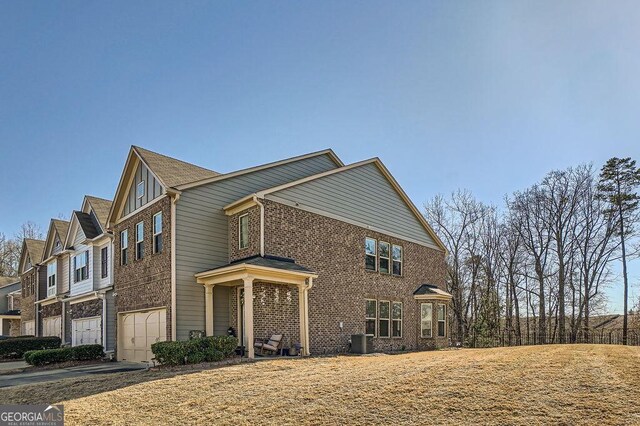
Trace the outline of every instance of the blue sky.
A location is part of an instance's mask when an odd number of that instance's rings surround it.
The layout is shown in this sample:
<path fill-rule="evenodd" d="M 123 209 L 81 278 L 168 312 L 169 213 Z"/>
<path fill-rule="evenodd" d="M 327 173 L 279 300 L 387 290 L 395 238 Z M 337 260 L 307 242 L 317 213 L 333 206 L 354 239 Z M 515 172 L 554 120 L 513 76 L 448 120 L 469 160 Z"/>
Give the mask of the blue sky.
<path fill-rule="evenodd" d="M 471 2 L 263 2 L 108 2 L 82 1 L 20 2 L 0 0 L 0 177 L 5 184 L 0 205 L 0 231 L 10 235 L 27 219 L 47 227 L 48 219 L 78 209 L 85 193 L 112 198 L 131 143 L 223 172 L 329 147 L 347 163 L 379 155 L 418 206 L 436 194 L 467 187 L 485 202 L 501 203 L 504 195 L 536 182 L 549 170 L 591 161 L 598 166 L 611 156 L 630 156 L 640 160 L 640 78 L 640 10 L 634 2 Z M 621 285 L 609 290 L 613 311 L 621 311 Z M 633 294 L 638 294 L 640 267 L 632 264 Z"/>

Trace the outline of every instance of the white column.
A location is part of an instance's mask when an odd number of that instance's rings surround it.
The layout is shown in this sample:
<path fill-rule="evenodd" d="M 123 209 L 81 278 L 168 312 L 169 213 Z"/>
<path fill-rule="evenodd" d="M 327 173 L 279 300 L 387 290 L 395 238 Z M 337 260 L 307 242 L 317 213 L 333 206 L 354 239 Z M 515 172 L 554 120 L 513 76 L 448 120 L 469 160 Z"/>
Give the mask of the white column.
<path fill-rule="evenodd" d="M 305 326 L 306 317 L 305 310 L 306 312 L 304 295 L 305 293 L 305 284 L 298 284 L 299 313 L 300 343 L 303 347 L 302 352 L 303 355 L 306 354 L 307 349 L 306 344 L 306 324 Z"/>
<path fill-rule="evenodd" d="M 206 318 L 206 328 L 205 328 L 207 336 L 213 336 L 213 290 L 214 284 L 205 284 L 205 296 Z"/>
<path fill-rule="evenodd" d="M 244 320 L 245 328 L 244 332 L 247 340 L 247 348 L 245 348 L 250 359 L 254 359 L 254 339 L 253 316 L 253 277 L 250 276 L 243 279 L 244 285 Z"/>
<path fill-rule="evenodd" d="M 309 289 L 313 286 L 313 278 L 309 278 L 309 285 L 305 286 L 304 293 L 305 315 L 305 344 L 304 355 L 310 355 L 309 320 L 309 314 L 308 293 Z"/>

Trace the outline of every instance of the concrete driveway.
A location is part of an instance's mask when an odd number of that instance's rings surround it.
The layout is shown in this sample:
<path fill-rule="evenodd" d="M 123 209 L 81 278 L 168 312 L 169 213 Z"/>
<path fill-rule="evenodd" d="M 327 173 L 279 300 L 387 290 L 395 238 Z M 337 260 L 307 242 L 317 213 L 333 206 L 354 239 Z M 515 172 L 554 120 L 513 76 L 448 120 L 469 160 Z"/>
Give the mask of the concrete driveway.
<path fill-rule="evenodd" d="M 89 375 L 114 373 L 145 370 L 149 367 L 145 363 L 122 362 L 109 362 L 106 363 L 47 370 L 29 371 L 13 374 L 0 375 L 0 388 L 53 381 L 69 378 L 80 377 Z M 2 364 L 16 364 L 13 368 L 22 368 L 26 364 L 18 365 L 19 362 Z"/>

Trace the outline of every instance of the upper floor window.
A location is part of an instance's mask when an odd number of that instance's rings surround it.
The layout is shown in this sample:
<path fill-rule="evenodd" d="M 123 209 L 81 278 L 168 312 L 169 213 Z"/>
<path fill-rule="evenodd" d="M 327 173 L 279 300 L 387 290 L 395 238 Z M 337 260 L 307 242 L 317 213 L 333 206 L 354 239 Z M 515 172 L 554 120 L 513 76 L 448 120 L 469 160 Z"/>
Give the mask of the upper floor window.
<path fill-rule="evenodd" d="M 103 278 L 107 278 L 108 276 L 108 245 L 107 247 L 103 247 L 101 250 L 101 277 Z"/>
<path fill-rule="evenodd" d="M 30 256 L 28 256 L 26 260 L 26 265 L 25 270 L 27 270 L 31 268 L 32 266 L 30 258 Z"/>
<path fill-rule="evenodd" d="M 248 218 L 249 220 L 248 213 L 243 215 L 239 216 L 238 220 L 239 246 L 240 249 L 246 249 L 249 245 L 249 223 Z"/>
<path fill-rule="evenodd" d="M 55 296 L 56 292 L 56 280 L 57 264 L 58 263 L 55 262 L 47 264 L 47 297 Z"/>
<path fill-rule="evenodd" d="M 432 323 L 433 307 L 432 303 L 421 303 L 421 337 L 428 338 L 432 337 Z"/>
<path fill-rule="evenodd" d="M 161 253 L 163 245 L 162 234 L 162 212 L 157 212 L 153 217 L 153 253 Z"/>
<path fill-rule="evenodd" d="M 121 258 L 121 262 L 120 260 L 121 265 L 126 265 L 128 261 L 127 255 L 128 253 L 128 230 L 124 229 L 126 230 L 121 231 L 120 236 Z"/>
<path fill-rule="evenodd" d="M 145 181 L 143 180 L 137 184 L 136 191 L 136 197 L 137 199 L 141 199 L 145 194 Z"/>
<path fill-rule="evenodd" d="M 74 282 L 79 282 L 84 280 L 88 278 L 89 251 L 84 252 L 74 256 Z"/>
<path fill-rule="evenodd" d="M 375 239 L 366 237 L 365 242 L 365 257 L 366 255 L 365 264 L 365 268 L 368 270 L 377 271 L 377 252 L 376 247 L 377 243 Z"/>
<path fill-rule="evenodd" d="M 379 246 L 379 269 L 381 273 L 390 273 L 390 244 L 386 242 L 380 241 Z"/>
<path fill-rule="evenodd" d="M 143 259 L 144 255 L 144 222 L 140 222 L 135 225 L 136 235 L 135 245 L 136 253 L 136 260 Z"/>
<path fill-rule="evenodd" d="M 446 305 L 444 304 L 438 304 L 438 337 L 445 337 L 446 335 Z"/>
<path fill-rule="evenodd" d="M 393 245 L 392 250 L 393 266 L 392 264 L 393 270 L 393 274 L 398 276 L 402 275 L 403 250 L 402 246 Z"/>

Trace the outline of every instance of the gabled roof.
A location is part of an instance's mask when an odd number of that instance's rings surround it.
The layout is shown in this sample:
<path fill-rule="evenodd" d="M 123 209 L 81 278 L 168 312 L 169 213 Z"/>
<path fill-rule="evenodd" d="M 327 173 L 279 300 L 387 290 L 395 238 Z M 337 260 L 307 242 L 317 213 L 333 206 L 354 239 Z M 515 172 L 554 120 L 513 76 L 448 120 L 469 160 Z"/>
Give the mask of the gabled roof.
<path fill-rule="evenodd" d="M 110 209 L 113 201 L 93 196 L 86 195 L 85 199 L 90 205 L 99 222 L 99 225 L 105 230 Z"/>
<path fill-rule="evenodd" d="M 65 241 L 69 228 L 70 222 L 58 219 L 51 219 L 49 228 L 45 242 L 44 250 L 43 255 L 43 260 L 49 257 L 51 253 L 54 242 L 55 235 L 57 235 L 60 240 L 61 244 L 65 245 Z"/>
<path fill-rule="evenodd" d="M 220 175 L 217 172 L 167 156 L 153 152 L 137 146 L 133 146 L 132 148 L 157 178 L 165 188 L 174 188 L 180 185 Z"/>
<path fill-rule="evenodd" d="M 413 292 L 413 296 L 434 296 L 451 297 L 451 294 L 438 288 L 438 286 L 429 284 L 423 284 Z"/>
<path fill-rule="evenodd" d="M 92 239 L 96 237 L 101 234 L 100 230 L 96 228 L 96 224 L 94 222 L 90 214 L 78 211 L 74 211 L 73 214 L 77 219 L 80 227 L 82 231 L 87 239 Z"/>
<path fill-rule="evenodd" d="M 29 256 L 32 265 L 36 265 L 42 261 L 42 257 L 44 252 L 45 242 L 44 240 L 24 239 L 20 257 L 19 266 L 20 274 L 22 271 L 22 267 L 27 256 Z"/>
<path fill-rule="evenodd" d="M 224 210 L 234 211 L 238 206 L 246 204 L 253 198 L 263 198 L 269 194 L 317 180 L 322 178 L 340 173 L 370 164 L 374 164 L 398 194 L 414 215 L 435 243 L 442 251 L 447 252 L 445 245 L 428 223 L 425 218 L 420 212 L 384 165 L 379 158 L 376 157 L 313 175 L 297 180 L 251 194 L 225 206 Z"/>

